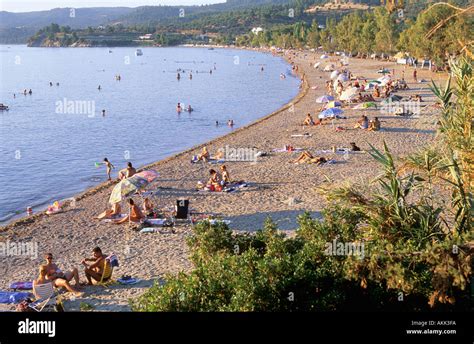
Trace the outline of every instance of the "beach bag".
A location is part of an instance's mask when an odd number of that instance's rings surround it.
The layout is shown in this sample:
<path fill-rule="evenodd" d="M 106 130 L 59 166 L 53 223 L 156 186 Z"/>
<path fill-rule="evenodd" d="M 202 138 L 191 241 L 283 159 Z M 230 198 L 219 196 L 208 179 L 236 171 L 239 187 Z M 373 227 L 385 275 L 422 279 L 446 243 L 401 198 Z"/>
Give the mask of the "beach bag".
<path fill-rule="evenodd" d="M 26 299 L 22 301 L 18 304 L 17 303 L 16 310 L 18 312 L 33 312 L 35 311 L 28 306 L 32 303 L 32 300 L 29 298 Z"/>

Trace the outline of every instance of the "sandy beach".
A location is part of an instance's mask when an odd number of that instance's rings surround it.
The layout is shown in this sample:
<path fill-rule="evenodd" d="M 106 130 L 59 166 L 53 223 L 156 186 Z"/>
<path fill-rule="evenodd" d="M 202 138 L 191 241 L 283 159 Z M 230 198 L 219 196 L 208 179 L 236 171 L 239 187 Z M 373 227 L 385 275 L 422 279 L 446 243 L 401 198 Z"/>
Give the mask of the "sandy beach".
<path fill-rule="evenodd" d="M 382 149 L 384 140 L 393 154 L 402 158 L 435 139 L 438 109 L 434 106 L 434 96 L 429 89 L 430 79 L 440 82 L 446 75 L 433 73 L 425 69 L 418 69 L 418 79 L 427 82 L 415 82 L 412 77 L 413 68 L 407 67 L 404 75 L 410 89 L 394 92 L 406 98 L 417 93 L 423 98 L 420 116 L 404 117 L 381 113 L 379 109 L 355 110 L 353 105 L 343 107 L 345 119 L 330 121 L 323 126 L 303 127 L 304 118 L 309 111 L 316 118 L 322 104 L 316 104 L 316 98 L 326 93 L 325 83 L 331 74 L 312 67 L 322 53 L 305 51 L 285 56 L 299 67 L 299 77 L 304 76 L 301 92 L 290 104 L 244 128 L 205 144 L 213 155 L 220 149 L 253 149 L 268 153 L 255 161 L 229 161 L 225 163 L 233 179 L 246 181 L 249 186 L 230 193 L 196 191 L 197 181 L 208 181 L 208 169 L 220 166 L 206 163 L 191 164 L 190 159 L 201 151 L 202 144 L 170 158 L 145 167 L 159 172 L 161 176 L 146 189 L 156 193 L 152 200 L 159 209 L 171 209 L 179 198 L 188 198 L 193 212 L 212 215 L 230 221 L 230 227 L 236 231 L 254 231 L 261 228 L 266 218 L 271 217 L 281 230 L 290 234 L 297 227 L 296 216 L 307 210 L 317 217 L 324 206 L 324 201 L 317 189 L 319 186 L 358 182 L 367 185 L 380 171 L 377 163 L 365 152 L 349 154 L 322 153 L 334 147 L 349 147 L 349 142 L 354 142 L 364 151 L 370 148 L 369 144 Z M 191 270 L 192 266 L 188 259 L 186 239 L 193 232 L 189 225 L 164 228 L 159 233 L 141 234 L 124 225 L 116 225 L 93 218 L 106 209 L 109 196 L 115 183 L 105 183 L 78 196 L 73 206 L 69 206 L 64 212 L 53 216 L 38 215 L 16 221 L 0 229 L 1 242 L 38 242 L 38 256 L 33 258 L 22 256 L 0 256 L 0 288 L 5 291 L 13 281 L 30 281 L 35 278 L 44 253 L 52 252 L 56 258 L 56 263 L 64 270 L 79 266 L 82 258 L 91 256 L 92 247 L 100 246 L 106 254 L 116 252 L 121 266 L 115 270 L 114 277 L 129 275 L 141 279 L 141 283 L 131 286 L 114 285 L 108 288 L 86 286 L 84 297 L 75 299 L 64 293 L 66 311 L 78 311 L 82 302 L 91 305 L 95 311 L 129 311 L 128 300 L 139 295 L 155 282 L 163 283 L 165 274 Z M 376 72 L 382 68 L 395 69 L 395 78 L 401 77 L 404 66 L 389 62 L 351 58 L 347 67 L 353 75 L 374 80 L 382 75 Z M 301 148 L 335 162 L 321 166 L 291 163 L 300 152 L 272 152 L 286 145 Z M 376 116 L 381 120 L 382 131 L 374 132 L 352 128 L 363 113 L 371 119 Z M 333 56 L 321 64 L 337 63 L 340 58 Z M 3 306 L 0 310 L 10 310 L 10 306 Z M 336 126 L 346 130 L 335 131 Z"/>

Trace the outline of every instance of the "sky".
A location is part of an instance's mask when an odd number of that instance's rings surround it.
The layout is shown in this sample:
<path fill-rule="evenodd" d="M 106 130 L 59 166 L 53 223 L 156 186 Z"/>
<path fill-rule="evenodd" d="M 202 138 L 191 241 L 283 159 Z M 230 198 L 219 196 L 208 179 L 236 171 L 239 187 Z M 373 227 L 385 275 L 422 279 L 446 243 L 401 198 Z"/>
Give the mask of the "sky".
<path fill-rule="evenodd" d="M 91 0 L 0 0 L 0 11 L 19 12 L 25 12 L 47 10 L 54 8 L 61 8 L 68 7 L 72 8 L 95 7 L 135 7 L 149 5 L 149 6 L 154 5 L 197 5 L 219 3 L 225 2 L 225 0 L 95 0 L 97 1 Z"/>

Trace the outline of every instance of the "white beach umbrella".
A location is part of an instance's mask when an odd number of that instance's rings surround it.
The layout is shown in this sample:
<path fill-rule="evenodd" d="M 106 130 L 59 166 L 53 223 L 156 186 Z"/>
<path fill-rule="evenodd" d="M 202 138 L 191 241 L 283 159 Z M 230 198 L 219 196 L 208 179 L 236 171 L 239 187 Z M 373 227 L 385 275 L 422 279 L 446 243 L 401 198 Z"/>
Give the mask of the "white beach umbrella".
<path fill-rule="evenodd" d="M 329 58 L 329 56 L 325 54 L 324 54 L 322 55 L 321 55 L 320 59 L 325 59 Z"/>
<path fill-rule="evenodd" d="M 331 79 L 335 79 L 340 74 L 339 71 L 336 70 L 332 72 L 330 76 Z"/>
<path fill-rule="evenodd" d="M 359 91 L 360 90 L 356 87 L 352 87 L 341 93 L 340 100 L 349 100 L 356 96 L 356 95 Z"/>

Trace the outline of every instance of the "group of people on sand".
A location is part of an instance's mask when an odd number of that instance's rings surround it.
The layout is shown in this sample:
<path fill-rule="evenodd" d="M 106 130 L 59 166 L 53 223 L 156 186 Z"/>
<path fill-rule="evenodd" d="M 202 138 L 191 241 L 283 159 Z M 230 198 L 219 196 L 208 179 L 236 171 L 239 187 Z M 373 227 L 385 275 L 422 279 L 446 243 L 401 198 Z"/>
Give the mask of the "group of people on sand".
<path fill-rule="evenodd" d="M 379 131 L 381 128 L 381 123 L 377 116 L 373 120 L 369 120 L 367 116 L 366 115 L 362 115 L 353 128 L 358 129 L 362 129 L 370 131 Z"/>
<path fill-rule="evenodd" d="M 38 285 L 50 283 L 57 288 L 63 288 L 77 296 L 81 296 L 84 294 L 80 291 L 82 284 L 80 282 L 79 271 L 76 267 L 68 271 L 62 271 L 54 261 L 52 253 L 48 253 L 44 255 L 45 263 L 39 266 L 39 275 L 33 282 L 33 291 L 36 297 L 40 298 L 40 296 L 36 294 L 35 290 Z M 93 256 L 89 258 L 85 258 L 80 262 L 84 267 L 84 273 L 87 280 L 87 285 L 94 285 L 93 280 L 97 282 L 106 281 L 112 276 L 103 276 L 105 269 L 106 260 L 107 256 L 103 254 L 101 249 L 98 247 L 93 248 Z M 72 286 L 70 282 L 74 279 L 74 286 Z"/>
<path fill-rule="evenodd" d="M 96 217 L 100 220 L 106 219 L 110 219 L 115 224 L 121 224 L 131 222 L 139 223 L 148 217 L 153 217 L 155 214 L 154 205 L 150 199 L 146 197 L 143 202 L 142 207 L 139 207 L 132 198 L 129 198 L 127 202 L 128 202 L 130 210 L 129 214 L 125 216 L 122 216 L 122 210 L 120 202 L 118 202 L 112 205 L 111 209 L 108 209 Z"/>
<path fill-rule="evenodd" d="M 208 181 L 206 185 L 207 188 L 212 191 L 221 191 L 224 187 L 232 182 L 228 171 L 226 165 L 222 165 L 219 169 L 219 172 L 214 169 L 210 169 L 209 172 L 210 176 Z"/>

